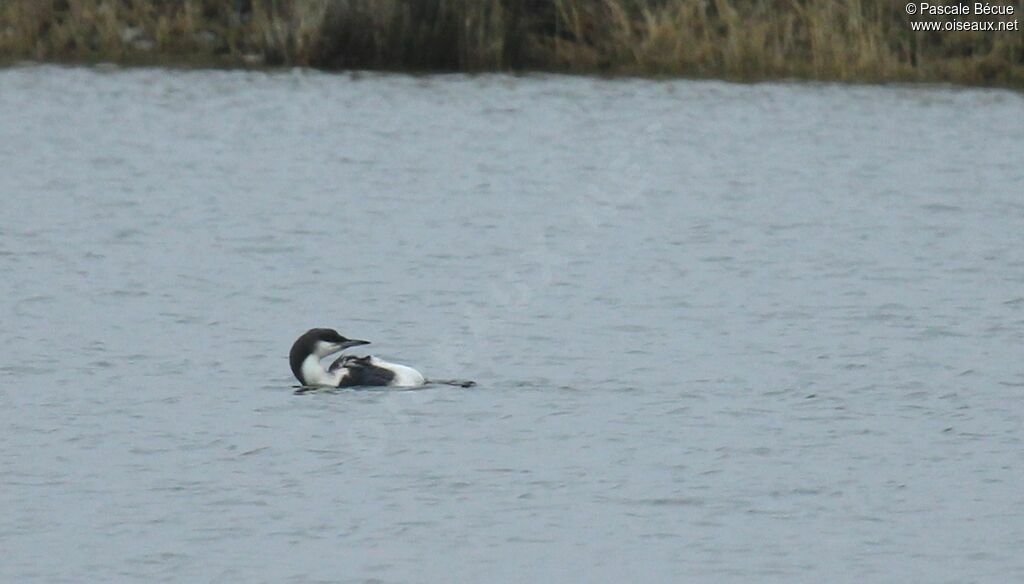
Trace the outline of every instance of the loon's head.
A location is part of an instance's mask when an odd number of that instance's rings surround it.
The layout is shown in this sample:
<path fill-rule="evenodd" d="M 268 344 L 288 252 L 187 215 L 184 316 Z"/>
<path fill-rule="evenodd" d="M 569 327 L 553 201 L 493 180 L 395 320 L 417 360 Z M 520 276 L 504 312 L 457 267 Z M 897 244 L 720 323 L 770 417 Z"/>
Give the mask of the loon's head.
<path fill-rule="evenodd" d="M 353 339 L 349 339 L 339 334 L 336 330 L 327 328 L 315 328 L 308 331 L 297 339 L 293 347 L 293 353 L 297 349 L 301 349 L 306 354 L 315 354 L 319 359 L 350 347 L 369 344 L 369 341 Z"/>

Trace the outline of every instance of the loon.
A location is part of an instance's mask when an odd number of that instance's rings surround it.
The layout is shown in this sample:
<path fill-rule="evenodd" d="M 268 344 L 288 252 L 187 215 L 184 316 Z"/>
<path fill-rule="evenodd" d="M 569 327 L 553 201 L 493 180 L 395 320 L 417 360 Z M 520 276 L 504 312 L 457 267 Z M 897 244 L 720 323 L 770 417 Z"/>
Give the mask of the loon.
<path fill-rule="evenodd" d="M 369 341 L 346 338 L 333 329 L 325 328 L 314 328 L 301 335 L 292 346 L 290 353 L 290 364 L 292 372 L 303 386 L 334 387 L 367 386 L 418 387 L 427 383 L 424 377 L 419 371 L 407 366 L 388 362 L 372 356 L 361 357 L 341 356 L 325 370 L 320 361 L 325 357 L 351 347 L 370 344 Z"/>

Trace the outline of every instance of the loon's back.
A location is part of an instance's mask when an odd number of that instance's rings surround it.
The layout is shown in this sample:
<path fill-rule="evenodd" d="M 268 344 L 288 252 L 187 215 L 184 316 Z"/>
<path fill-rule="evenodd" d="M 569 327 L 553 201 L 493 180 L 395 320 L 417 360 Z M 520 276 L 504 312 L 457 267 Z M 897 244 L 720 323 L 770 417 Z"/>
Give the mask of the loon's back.
<path fill-rule="evenodd" d="M 424 385 L 426 379 L 419 371 L 407 366 L 388 362 L 373 356 L 358 357 L 352 356 L 341 356 L 330 366 L 329 371 L 340 375 L 338 387 L 369 386 L 415 387 Z"/>

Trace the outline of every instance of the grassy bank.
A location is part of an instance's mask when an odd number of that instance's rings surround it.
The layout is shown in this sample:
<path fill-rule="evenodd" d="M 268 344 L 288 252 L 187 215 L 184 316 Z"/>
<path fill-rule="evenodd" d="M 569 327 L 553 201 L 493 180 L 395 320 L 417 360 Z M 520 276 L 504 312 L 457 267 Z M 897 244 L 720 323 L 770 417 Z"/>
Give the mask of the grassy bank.
<path fill-rule="evenodd" d="M 844 81 L 922 81 L 1024 87 L 1024 32 L 912 32 L 901 1 L 883 0 L 0 0 L 0 59 L 10 62 L 20 60 L 244 66 L 281 65 L 326 68 L 487 71 L 494 70 L 534 70 L 635 75 L 710 77 L 750 80 L 792 77 Z M 1022 0 L 1003 0 L 1017 8 L 1007 20 L 1024 20 Z M 972 17 L 923 17 L 930 20 Z"/>

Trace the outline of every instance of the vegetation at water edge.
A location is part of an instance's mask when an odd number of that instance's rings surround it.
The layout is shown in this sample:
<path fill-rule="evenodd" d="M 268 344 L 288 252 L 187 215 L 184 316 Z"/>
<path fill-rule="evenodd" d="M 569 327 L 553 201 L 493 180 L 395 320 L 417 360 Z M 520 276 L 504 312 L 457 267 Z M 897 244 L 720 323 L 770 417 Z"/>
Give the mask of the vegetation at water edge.
<path fill-rule="evenodd" d="M 3 0 L 0 4 L 0 59 L 8 63 L 27 59 L 36 61 L 219 66 L 305 66 L 328 69 L 359 69 L 475 71 L 543 71 L 620 75 L 707 77 L 743 80 L 794 78 L 857 82 L 919 81 L 1024 87 L 1024 34 L 1020 31 L 912 32 L 904 3 L 887 0 Z M 1024 18 L 1021 0 L 1016 0 L 1014 15 L 981 18 L 1010 21 Z M 921 20 L 973 19 L 969 16 L 917 16 Z"/>

